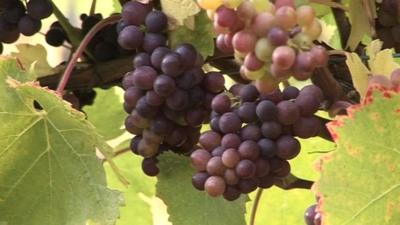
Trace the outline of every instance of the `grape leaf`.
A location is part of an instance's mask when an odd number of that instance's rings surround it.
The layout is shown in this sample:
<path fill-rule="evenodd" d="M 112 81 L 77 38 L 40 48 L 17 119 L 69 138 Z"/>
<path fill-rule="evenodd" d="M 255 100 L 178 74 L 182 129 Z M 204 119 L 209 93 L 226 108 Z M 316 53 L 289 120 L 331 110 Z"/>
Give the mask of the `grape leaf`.
<path fill-rule="evenodd" d="M 37 78 L 59 72 L 58 70 L 50 66 L 47 60 L 47 51 L 42 45 L 38 44 L 34 45 L 26 44 L 17 44 L 16 47 L 19 52 L 12 52 L 11 55 L 17 58 L 25 69 L 29 69 L 31 71 L 35 74 Z"/>
<path fill-rule="evenodd" d="M 358 92 L 359 92 L 361 97 L 364 97 L 366 93 L 368 86 L 368 77 L 370 73 L 369 69 L 365 66 L 360 57 L 355 53 L 346 53 L 346 58 L 347 56 L 346 63 L 347 65 L 351 74 L 352 79 L 354 86 Z"/>
<path fill-rule="evenodd" d="M 22 83 L 31 79 L 20 70 L 15 60 L 3 59 L 0 62 L 0 97 L 2 103 L 0 107 L 0 122 L 1 126 L 0 135 L 0 221 L 9 225 L 74 225 L 85 224 L 88 219 L 103 225 L 109 225 L 114 224 L 119 214 L 119 207 L 123 202 L 122 196 L 118 191 L 114 191 L 107 188 L 105 174 L 100 161 L 96 156 L 95 152 L 96 148 L 103 148 L 106 144 L 101 142 L 92 125 L 84 119 L 84 114 L 72 109 L 70 105 L 48 89 L 39 87 L 37 83 L 30 82 Z M 10 77 L 20 80 L 15 80 Z"/>
<path fill-rule="evenodd" d="M 316 185 L 317 194 L 322 196 L 320 209 L 323 215 L 323 225 L 389 225 L 400 224 L 400 185 L 399 181 L 400 173 L 400 151 L 399 147 L 400 127 L 400 94 L 393 91 L 385 90 L 381 87 L 373 86 L 368 92 L 364 104 L 352 107 L 348 110 L 349 116 L 340 117 L 328 125 L 337 145 L 337 150 L 321 159 L 321 178 Z"/>
<path fill-rule="evenodd" d="M 351 30 L 347 45 L 350 49 L 354 50 L 358 45 L 365 35 L 372 35 L 372 30 L 370 22 L 375 18 L 375 15 L 370 13 L 374 10 L 366 10 L 366 5 L 370 5 L 375 10 L 375 1 L 371 0 L 364 1 L 356 0 L 358 1 L 349 1 L 349 15 L 351 23 Z"/>
<path fill-rule="evenodd" d="M 122 7 L 120 1 L 118 0 L 112 0 L 113 7 L 113 11 L 117 13 L 120 13 L 122 11 Z"/>
<path fill-rule="evenodd" d="M 387 49 L 381 50 L 384 43 L 377 39 L 373 41 L 365 48 L 367 53 L 369 57 L 368 63 L 372 74 L 377 75 L 377 74 L 386 76 L 390 79 L 391 72 L 400 66 L 394 61 L 393 56 L 393 50 L 391 49 Z"/>
<path fill-rule="evenodd" d="M 126 204 L 124 208 L 121 208 L 121 216 L 117 221 L 117 225 L 130 225 L 134 224 L 143 225 L 148 225 L 153 224 L 151 208 L 149 203 L 141 196 L 153 197 L 155 194 L 155 187 L 156 179 L 145 175 L 142 171 L 141 166 L 142 157 L 132 155 L 130 152 L 119 156 L 114 160 L 117 164 L 130 183 L 131 185 L 127 187 L 121 184 L 112 169 L 107 162 L 105 168 L 108 182 L 110 187 L 123 192 L 126 199 Z"/>
<path fill-rule="evenodd" d="M 176 30 L 170 31 L 170 41 L 172 48 L 181 43 L 190 43 L 194 45 L 199 53 L 204 57 L 206 57 L 214 54 L 214 39 L 215 35 L 210 31 L 213 29 L 210 21 L 205 12 L 201 12 L 195 16 L 194 27 L 194 31 L 185 26 L 179 26 Z"/>
<path fill-rule="evenodd" d="M 161 0 L 161 4 L 163 12 L 168 16 L 172 23 L 176 23 L 178 25 L 183 25 L 184 20 L 191 16 L 196 15 L 199 11 L 200 13 L 200 9 L 199 7 L 194 0 Z"/>
<path fill-rule="evenodd" d="M 219 225 L 223 224 L 236 225 L 246 225 L 244 216 L 245 214 L 245 203 L 247 200 L 247 196 L 243 196 L 234 202 L 229 202 L 221 198 L 213 198 L 208 196 L 205 192 L 201 192 L 195 189 L 191 183 L 191 178 L 195 172 L 191 167 L 188 157 L 181 156 L 171 153 L 165 153 L 158 158 L 160 158 L 159 167 L 161 172 L 158 177 L 158 181 L 156 187 L 156 195 L 164 201 L 168 208 L 167 209 L 170 216 L 169 220 L 175 225 L 191 225 L 196 224 Z"/>
<path fill-rule="evenodd" d="M 103 136 L 106 140 L 110 140 L 119 136 L 124 133 L 123 124 L 126 114 L 123 109 L 123 101 L 118 93 L 122 92 L 120 88 L 115 87 L 110 89 L 105 90 L 101 89 L 96 89 L 96 97 L 95 101 L 93 105 L 84 107 L 84 111 L 86 112 L 88 120 L 95 126 L 99 134 Z"/>

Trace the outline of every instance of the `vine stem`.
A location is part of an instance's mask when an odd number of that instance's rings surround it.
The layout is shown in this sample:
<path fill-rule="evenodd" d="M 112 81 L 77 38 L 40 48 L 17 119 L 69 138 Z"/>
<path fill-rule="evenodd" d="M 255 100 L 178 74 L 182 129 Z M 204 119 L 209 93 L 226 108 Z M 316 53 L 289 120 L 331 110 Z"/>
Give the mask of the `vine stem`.
<path fill-rule="evenodd" d="M 113 15 L 101 21 L 94 26 L 88 33 L 84 38 L 79 45 L 77 49 L 74 53 L 65 70 L 62 76 L 58 86 L 57 89 L 57 93 L 60 94 L 63 92 L 65 88 L 72 73 L 72 72 L 76 65 L 78 60 L 82 55 L 88 45 L 95 35 L 102 29 L 108 25 L 113 23 L 118 22 L 121 17 L 120 15 Z"/>
<path fill-rule="evenodd" d="M 258 208 L 261 198 L 263 191 L 263 189 L 262 188 L 258 188 L 254 201 L 251 213 L 250 220 L 250 224 L 248 225 L 255 225 L 255 221 L 257 213 Z"/>
<path fill-rule="evenodd" d="M 92 2 L 90 10 L 90 14 L 88 15 L 94 15 L 95 13 L 96 8 L 97 0 L 92 0 Z"/>

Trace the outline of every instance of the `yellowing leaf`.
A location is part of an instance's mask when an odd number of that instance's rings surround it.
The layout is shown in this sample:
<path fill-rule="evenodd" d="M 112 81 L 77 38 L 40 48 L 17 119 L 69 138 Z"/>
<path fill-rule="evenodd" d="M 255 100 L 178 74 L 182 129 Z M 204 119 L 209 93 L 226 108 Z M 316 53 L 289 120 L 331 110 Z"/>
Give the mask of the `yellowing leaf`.
<path fill-rule="evenodd" d="M 19 52 L 12 52 L 11 55 L 17 58 L 25 69 L 29 69 L 35 74 L 37 78 L 48 75 L 53 74 L 59 72 L 54 68 L 52 68 L 49 64 L 47 60 L 47 52 L 45 48 L 39 44 L 34 45 L 26 44 L 17 44 L 16 46 Z"/>
<path fill-rule="evenodd" d="M 392 71 L 399 67 L 399 65 L 394 61 L 393 56 L 393 51 L 390 49 L 385 49 L 385 50 L 378 52 L 374 60 L 370 60 L 370 61 L 369 65 L 371 69 L 371 73 L 375 75 L 383 75 L 389 77 L 391 76 Z"/>
<path fill-rule="evenodd" d="M 374 40 L 370 43 L 368 45 L 365 49 L 366 51 L 366 53 L 369 57 L 369 63 L 374 60 L 377 54 L 382 50 L 383 42 L 378 39 Z"/>
<path fill-rule="evenodd" d="M 184 24 L 184 20 L 191 16 L 196 15 L 199 11 L 200 13 L 200 9 L 194 0 L 161 0 L 161 4 L 163 12 L 171 19 L 174 21 L 176 21 L 177 25 L 182 25 Z"/>
<path fill-rule="evenodd" d="M 322 32 L 318 39 L 319 41 L 327 43 L 330 43 L 333 36 L 334 36 L 336 29 L 337 29 L 335 25 L 332 25 L 327 23 L 323 20 L 319 20 L 319 21 L 321 24 L 322 28 Z"/>
<path fill-rule="evenodd" d="M 399 182 L 400 172 L 400 151 L 399 147 L 400 127 L 400 94 L 392 91 L 373 88 L 368 91 L 367 104 L 355 106 L 348 110 L 350 116 L 342 117 L 328 125 L 337 145 L 337 150 L 321 159 L 321 178 L 315 185 L 318 193 L 321 197 L 320 202 L 320 209 L 323 215 L 322 224 L 327 225 L 395 225 L 400 224 L 400 186 Z"/>
<path fill-rule="evenodd" d="M 347 57 L 346 63 L 349 68 L 352 78 L 354 86 L 358 92 L 359 92 L 362 97 L 365 96 L 368 86 L 368 77 L 370 73 L 368 69 L 363 63 L 359 56 L 355 53 L 346 53 L 346 57 Z"/>
<path fill-rule="evenodd" d="M 349 39 L 347 45 L 350 49 L 354 50 L 358 45 L 365 35 L 371 35 L 372 31 L 372 29 L 369 22 L 370 20 L 370 13 L 366 11 L 364 5 L 364 1 L 362 0 L 352 0 L 350 1 L 349 2 L 349 15 L 351 23 L 351 30 Z"/>

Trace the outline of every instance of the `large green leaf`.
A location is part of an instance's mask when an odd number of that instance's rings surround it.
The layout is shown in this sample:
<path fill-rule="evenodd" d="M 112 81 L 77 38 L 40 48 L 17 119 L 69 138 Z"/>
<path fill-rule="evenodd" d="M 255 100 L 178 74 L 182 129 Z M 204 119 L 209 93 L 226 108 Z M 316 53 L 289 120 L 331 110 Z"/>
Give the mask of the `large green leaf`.
<path fill-rule="evenodd" d="M 322 195 L 321 204 L 324 225 L 391 225 L 400 224 L 400 186 L 399 182 L 400 174 L 400 152 L 399 148 L 400 126 L 400 94 L 388 91 L 383 92 L 370 89 L 366 100 L 367 104 L 353 107 L 349 109 L 349 116 L 340 118 L 330 124 L 330 129 L 335 139 L 337 146 L 337 150 L 322 159 L 321 172 L 321 178 L 316 186 L 318 193 Z"/>
<path fill-rule="evenodd" d="M 185 42 L 193 44 L 202 56 L 206 57 L 214 54 L 214 33 L 212 32 L 213 28 L 212 24 L 204 11 L 195 16 L 194 21 L 194 29 L 191 29 L 185 26 L 179 26 L 176 30 L 170 31 L 170 42 L 172 47 L 174 47 L 178 44 Z"/>
<path fill-rule="evenodd" d="M 117 225 L 130 225 L 134 224 L 143 225 L 149 225 L 153 224 L 151 206 L 145 198 L 152 198 L 155 194 L 155 187 L 156 179 L 145 175 L 142 171 L 141 166 L 142 158 L 134 155 L 129 152 L 117 157 L 115 160 L 119 167 L 130 183 L 129 187 L 123 186 L 112 170 L 112 169 L 107 163 L 105 166 L 107 176 L 110 187 L 114 188 L 124 193 L 126 201 L 125 207 L 121 209 L 121 214 L 120 218 L 117 222 Z"/>
<path fill-rule="evenodd" d="M 123 126 L 124 120 L 127 115 L 123 109 L 123 101 L 120 96 L 122 91 L 119 87 L 116 87 L 105 90 L 101 89 L 96 89 L 96 93 L 97 93 L 95 101 L 93 105 L 84 107 L 84 110 L 86 113 L 89 121 L 93 123 L 100 135 L 101 135 L 107 140 L 115 138 L 123 134 L 124 132 Z"/>
<path fill-rule="evenodd" d="M 161 198 L 165 203 L 170 216 L 169 220 L 175 225 L 219 225 L 223 224 L 236 225 L 245 225 L 245 203 L 247 200 L 247 196 L 244 196 L 234 202 L 229 202 L 221 198 L 213 198 L 208 196 L 205 192 L 201 192 L 195 189 L 191 183 L 191 178 L 195 172 L 191 166 L 188 158 L 171 153 L 166 153 L 161 155 L 159 165 L 161 172 L 158 178 L 156 189 L 157 196 Z"/>
<path fill-rule="evenodd" d="M 20 83 L 19 81 L 27 81 L 31 79 L 24 76 L 24 72 L 19 69 L 16 61 L 3 59 L 0 63 L 0 98 L 2 103 L 0 109 L 0 221 L 9 225 L 74 225 L 85 224 L 88 219 L 100 224 L 109 225 L 114 224 L 119 214 L 119 207 L 124 202 L 120 193 L 107 188 L 105 174 L 100 161 L 95 154 L 96 147 L 101 148 L 106 145 L 100 140 L 93 126 L 84 119 L 84 114 L 75 110 L 53 92 L 47 89 L 39 87 L 36 83 Z M 35 100 L 42 109 L 35 109 L 34 102 Z M 10 76 L 18 80 L 13 80 Z"/>

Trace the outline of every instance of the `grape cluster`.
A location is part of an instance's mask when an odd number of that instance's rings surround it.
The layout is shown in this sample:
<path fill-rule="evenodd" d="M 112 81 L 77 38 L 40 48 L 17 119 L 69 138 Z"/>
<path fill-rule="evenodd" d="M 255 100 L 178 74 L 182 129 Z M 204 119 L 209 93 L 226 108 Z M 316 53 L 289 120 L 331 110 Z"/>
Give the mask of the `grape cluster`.
<path fill-rule="evenodd" d="M 307 208 L 307 209 L 304 215 L 304 218 L 307 225 L 321 225 L 321 214 L 316 211 L 317 205 L 315 204 Z"/>
<path fill-rule="evenodd" d="M 287 87 L 282 93 L 279 89 L 269 94 L 260 94 L 253 85 L 243 85 L 235 84 L 228 93 L 222 93 L 213 98 L 211 106 L 213 111 L 210 123 L 212 130 L 202 133 L 199 140 L 201 148 L 195 151 L 191 155 L 192 164 L 197 171 L 191 180 L 195 189 L 204 190 L 211 196 L 218 196 L 223 195 L 226 200 L 235 200 L 243 193 L 253 192 L 257 187 L 268 188 L 272 186 L 277 179 L 286 177 L 290 172 L 290 165 L 288 160 L 295 158 L 300 153 L 300 142 L 294 137 L 307 138 L 317 136 L 321 131 L 323 124 L 314 114 L 318 109 L 324 97 L 322 92 L 317 86 L 311 85 L 305 87 L 300 91 L 294 87 Z"/>
<path fill-rule="evenodd" d="M 310 6 L 304 5 L 295 10 L 293 1 L 287 1 L 284 5 L 282 0 L 275 5 L 267 1 L 263 0 L 227 1 L 221 5 L 222 1 L 199 0 L 198 2 L 201 7 L 208 10 L 210 17 L 213 21 L 215 31 L 219 34 L 216 41 L 216 44 L 219 50 L 228 54 L 234 54 L 237 61 L 242 64 L 241 71 L 243 78 L 250 80 L 254 80 L 259 91 L 263 93 L 268 93 L 278 88 L 278 83 L 292 76 L 298 80 L 305 80 L 310 78 L 314 69 L 325 65 L 328 60 L 328 55 L 326 49 L 321 46 L 314 46 L 313 41 L 319 37 L 322 31 L 322 27 L 316 17 L 314 9 Z"/>
<path fill-rule="evenodd" d="M 153 9 L 152 3 L 144 4 L 137 1 L 130 1 L 125 3 L 122 10 L 122 19 L 118 25 L 118 29 L 119 33 L 118 40 L 119 45 L 124 49 L 129 50 L 136 50 L 140 52 L 145 52 L 150 55 L 156 48 L 167 45 L 167 36 L 165 32 L 168 27 L 168 20 L 166 15 L 161 11 Z"/>
<path fill-rule="evenodd" d="M 391 48 L 395 47 L 397 51 L 400 51 L 400 2 L 397 0 L 382 0 L 381 4 L 380 4 L 377 12 L 378 16 L 376 20 L 376 29 L 378 37 L 384 42 L 383 45 L 384 48 Z"/>
<path fill-rule="evenodd" d="M 387 76 L 379 75 L 375 75 L 370 77 L 369 80 L 369 85 L 378 84 L 390 89 L 400 90 L 400 69 L 396 69 L 391 73 L 390 78 L 385 77 Z"/>
<path fill-rule="evenodd" d="M 7 43 L 7 44 L 15 42 L 19 38 L 20 34 L 27 36 L 31 36 L 40 31 L 42 25 L 41 20 L 48 17 L 52 14 L 53 10 L 51 1 L 47 0 L 31 0 L 27 1 L 15 0 L 1 0 L 0 5 L 0 46 L 3 43 Z M 25 6 L 24 2 L 27 2 Z"/>
<path fill-rule="evenodd" d="M 96 61 L 108 61 L 116 58 L 122 55 L 132 54 L 132 51 L 127 51 L 120 48 L 117 41 L 118 37 L 117 28 L 117 23 L 109 25 L 104 28 L 97 33 L 90 42 L 87 49 L 93 56 Z M 45 37 L 48 44 L 52 46 L 57 47 L 61 46 L 65 41 L 70 42 L 66 33 L 60 23 L 56 21 L 50 27 Z M 81 32 L 84 37 L 98 22 L 99 22 L 103 19 L 102 15 L 98 14 L 90 15 L 82 14 L 80 18 L 82 22 L 81 25 Z"/>
<path fill-rule="evenodd" d="M 173 50 L 162 46 L 157 48 L 150 54 L 143 52 L 137 53 L 133 61 L 135 69 L 124 77 L 123 84 L 125 90 L 125 98 L 124 109 L 130 115 L 126 118 L 125 126 L 128 131 L 136 136 L 132 139 L 131 148 L 133 152 L 144 157 L 143 170 L 148 176 L 155 176 L 158 172 L 156 165 L 157 161 L 156 157 L 164 150 L 172 150 L 178 153 L 190 153 L 198 141 L 202 124 L 208 122 L 211 111 L 211 101 L 215 95 L 223 91 L 225 82 L 222 74 L 217 72 L 204 73 L 202 69 L 204 62 L 201 56 L 192 45 L 183 43 L 179 45 Z"/>

